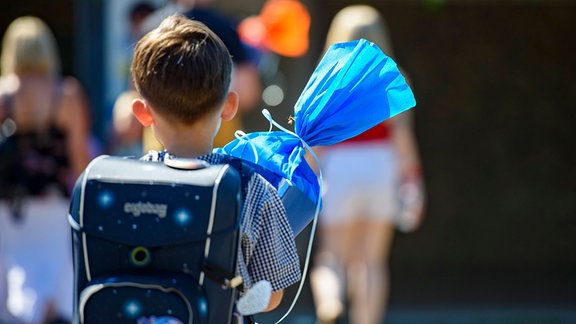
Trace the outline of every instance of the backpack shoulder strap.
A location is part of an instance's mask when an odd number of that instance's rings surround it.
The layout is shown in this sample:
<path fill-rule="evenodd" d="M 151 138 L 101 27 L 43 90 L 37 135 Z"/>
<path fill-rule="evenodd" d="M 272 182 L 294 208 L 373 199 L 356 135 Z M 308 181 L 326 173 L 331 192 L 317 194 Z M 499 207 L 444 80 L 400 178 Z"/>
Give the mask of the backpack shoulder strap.
<path fill-rule="evenodd" d="M 239 174 L 241 179 L 242 197 L 246 197 L 246 193 L 248 184 L 255 172 L 254 168 L 252 168 L 249 164 L 245 163 L 242 159 L 234 157 L 230 157 L 226 163 L 230 165 L 237 170 Z"/>
<path fill-rule="evenodd" d="M 243 278 L 216 265 L 208 263 L 202 266 L 202 270 L 206 275 L 209 278 L 213 281 L 221 285 L 222 289 L 233 289 L 235 288 L 243 290 Z M 241 183 L 242 198 L 246 198 L 248 184 L 255 171 L 248 165 L 238 158 L 230 157 L 223 162 L 229 165 L 239 172 Z"/>

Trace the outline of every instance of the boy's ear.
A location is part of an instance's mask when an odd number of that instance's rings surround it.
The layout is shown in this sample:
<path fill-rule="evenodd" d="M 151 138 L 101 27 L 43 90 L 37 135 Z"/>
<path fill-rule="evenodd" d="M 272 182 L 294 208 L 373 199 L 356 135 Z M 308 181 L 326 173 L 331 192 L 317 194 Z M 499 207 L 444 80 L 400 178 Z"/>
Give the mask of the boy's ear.
<path fill-rule="evenodd" d="M 227 96 L 222 112 L 221 117 L 223 121 L 228 121 L 232 119 L 236 114 L 238 110 L 239 101 L 239 97 L 237 93 L 233 91 L 230 91 Z"/>
<path fill-rule="evenodd" d="M 148 106 L 145 101 L 139 98 L 137 98 L 132 101 L 132 111 L 137 120 L 145 127 L 151 126 L 154 122 L 154 118 Z"/>

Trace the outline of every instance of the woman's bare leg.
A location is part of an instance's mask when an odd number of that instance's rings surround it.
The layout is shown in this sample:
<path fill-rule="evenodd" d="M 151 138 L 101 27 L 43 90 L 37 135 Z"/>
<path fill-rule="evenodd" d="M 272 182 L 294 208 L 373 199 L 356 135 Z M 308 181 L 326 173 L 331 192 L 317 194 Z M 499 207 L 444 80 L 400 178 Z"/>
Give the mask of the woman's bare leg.
<path fill-rule="evenodd" d="M 350 294 L 350 316 L 352 324 L 381 324 L 384 318 L 388 301 L 389 291 L 389 273 L 388 260 L 395 229 L 393 224 L 385 222 L 362 221 L 354 226 L 352 232 L 353 249 L 348 256 L 348 290 Z"/>
<path fill-rule="evenodd" d="M 346 268 L 345 261 L 347 258 L 349 247 L 348 239 L 349 227 L 346 225 L 319 226 L 318 244 L 319 245 L 317 254 L 315 258 L 315 265 L 310 275 L 311 287 L 316 309 L 316 314 L 319 323 L 333 323 L 340 316 L 344 309 L 344 297 L 346 289 Z"/>

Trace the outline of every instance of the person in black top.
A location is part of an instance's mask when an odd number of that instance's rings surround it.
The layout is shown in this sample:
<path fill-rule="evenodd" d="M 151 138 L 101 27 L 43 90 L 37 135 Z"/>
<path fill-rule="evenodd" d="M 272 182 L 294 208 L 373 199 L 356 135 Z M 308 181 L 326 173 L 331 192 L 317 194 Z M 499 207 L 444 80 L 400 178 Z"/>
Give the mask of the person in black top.
<path fill-rule="evenodd" d="M 73 273 L 70 234 L 67 218 L 69 201 L 68 194 L 72 184 L 89 162 L 89 109 L 82 86 L 75 78 L 61 76 L 56 40 L 48 26 L 37 17 L 25 16 L 14 20 L 5 32 L 2 46 L 0 88 L 0 206 L 0 263 L 4 268 L 0 272 L 7 284 L 7 300 L 0 300 L 7 307 L 0 307 L 0 322 L 13 322 L 16 317 L 18 323 L 46 323 L 58 317 L 71 321 Z"/>

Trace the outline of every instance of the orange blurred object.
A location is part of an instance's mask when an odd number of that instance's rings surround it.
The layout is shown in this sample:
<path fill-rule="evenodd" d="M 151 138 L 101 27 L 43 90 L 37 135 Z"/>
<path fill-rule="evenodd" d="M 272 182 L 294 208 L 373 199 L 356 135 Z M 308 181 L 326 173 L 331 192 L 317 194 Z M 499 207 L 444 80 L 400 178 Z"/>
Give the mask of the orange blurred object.
<path fill-rule="evenodd" d="M 258 16 L 252 16 L 245 19 L 238 25 L 238 31 L 242 40 L 252 46 L 269 50 L 283 56 L 292 57 L 298 57 L 303 55 L 307 52 L 309 45 L 309 33 L 311 18 L 308 10 L 304 4 L 297 0 L 268 0 L 264 5 L 261 12 Z"/>

